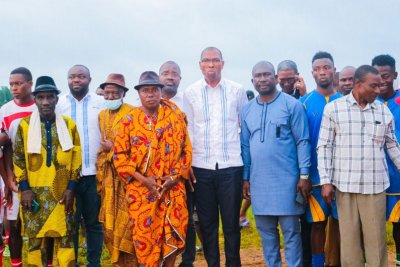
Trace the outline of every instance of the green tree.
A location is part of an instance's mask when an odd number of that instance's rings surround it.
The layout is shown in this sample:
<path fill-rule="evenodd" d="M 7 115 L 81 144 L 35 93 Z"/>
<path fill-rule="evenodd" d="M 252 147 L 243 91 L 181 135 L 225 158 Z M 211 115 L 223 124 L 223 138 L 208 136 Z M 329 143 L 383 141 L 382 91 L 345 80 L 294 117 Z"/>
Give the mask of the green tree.
<path fill-rule="evenodd" d="M 10 91 L 7 86 L 1 86 L 0 89 L 0 107 L 4 105 L 6 103 L 12 100 L 13 98 L 13 97 Z"/>

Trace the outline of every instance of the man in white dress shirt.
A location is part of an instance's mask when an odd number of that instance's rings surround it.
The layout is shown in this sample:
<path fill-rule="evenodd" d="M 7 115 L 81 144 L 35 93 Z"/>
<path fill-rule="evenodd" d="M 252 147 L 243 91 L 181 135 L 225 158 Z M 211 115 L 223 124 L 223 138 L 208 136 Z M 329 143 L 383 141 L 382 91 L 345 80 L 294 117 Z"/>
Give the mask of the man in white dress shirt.
<path fill-rule="evenodd" d="M 219 216 L 220 212 L 224 234 L 226 266 L 241 266 L 240 255 L 240 230 L 238 222 L 241 202 L 242 198 L 241 193 L 242 186 L 243 164 L 241 156 L 239 129 L 239 114 L 243 106 L 248 102 L 246 92 L 241 84 L 222 78 L 221 74 L 224 64 L 221 51 L 214 47 L 208 47 L 202 51 L 199 64 L 204 78 L 189 86 L 184 92 L 183 102 L 188 121 L 188 128 L 193 148 L 193 170 L 196 180 L 194 187 L 195 200 L 201 231 L 203 238 L 204 254 L 209 267 L 220 266 L 220 260 L 218 240 Z"/>
<path fill-rule="evenodd" d="M 103 99 L 99 96 L 89 91 L 89 86 L 91 79 L 89 70 L 86 66 L 80 65 L 75 65 L 68 71 L 68 82 L 70 93 L 61 96 L 57 105 L 57 112 L 72 118 L 76 123 L 80 137 L 82 152 L 82 165 L 81 176 L 75 190 L 76 202 L 76 230 L 74 239 L 76 258 L 77 259 L 79 232 L 79 227 L 82 216 L 84 220 L 86 231 L 87 253 L 87 257 L 88 267 L 100 266 L 100 260 L 102 251 L 103 239 L 102 225 L 98 219 L 100 207 L 100 197 L 97 192 L 96 187 L 96 169 L 97 153 L 101 145 L 101 136 L 98 123 L 98 115 L 103 107 Z"/>

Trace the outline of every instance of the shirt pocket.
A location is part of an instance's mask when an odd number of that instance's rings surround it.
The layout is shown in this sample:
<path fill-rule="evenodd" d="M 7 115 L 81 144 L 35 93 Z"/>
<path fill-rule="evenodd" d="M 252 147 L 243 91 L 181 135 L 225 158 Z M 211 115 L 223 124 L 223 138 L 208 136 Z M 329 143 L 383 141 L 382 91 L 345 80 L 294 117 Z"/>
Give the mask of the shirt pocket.
<path fill-rule="evenodd" d="M 289 118 L 287 117 L 282 117 L 278 118 L 274 118 L 270 120 L 270 132 L 269 136 L 272 137 L 274 137 L 278 139 L 287 139 L 290 133 Z"/>
<path fill-rule="evenodd" d="M 386 128 L 386 126 L 382 124 L 369 124 L 366 129 L 367 130 L 369 135 L 373 141 L 378 143 L 383 145 L 384 139 Z"/>

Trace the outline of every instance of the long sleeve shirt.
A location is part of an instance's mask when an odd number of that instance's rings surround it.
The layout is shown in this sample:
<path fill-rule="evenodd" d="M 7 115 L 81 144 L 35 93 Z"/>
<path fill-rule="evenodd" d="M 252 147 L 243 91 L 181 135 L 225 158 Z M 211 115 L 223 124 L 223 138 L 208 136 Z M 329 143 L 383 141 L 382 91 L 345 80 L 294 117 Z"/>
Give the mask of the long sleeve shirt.
<path fill-rule="evenodd" d="M 323 115 L 317 149 L 318 155 L 318 168 L 320 176 L 321 184 L 332 184 L 343 192 L 367 194 L 374 194 L 383 192 L 389 187 L 388 170 L 385 155 L 385 149 L 395 165 L 399 170 L 400 166 L 400 148 L 394 133 L 395 126 L 392 114 L 386 106 L 378 101 L 368 104 L 365 108 L 361 108 L 354 97 L 352 93 L 326 105 Z"/>
<path fill-rule="evenodd" d="M 243 108 L 241 115 L 241 144 L 244 167 L 243 179 L 249 181 L 254 215 L 296 215 L 304 213 L 303 206 L 295 202 L 296 189 L 300 174 L 308 175 L 310 164 L 310 144 L 308 123 L 305 111 L 301 103 L 289 95 L 279 92 L 271 102 L 260 102 L 258 96 Z"/>
<path fill-rule="evenodd" d="M 56 112 L 71 118 L 75 122 L 81 139 L 82 159 L 82 165 L 81 176 L 96 175 L 97 171 L 96 168 L 97 154 L 101 146 L 101 136 L 98 121 L 98 115 L 103 108 L 103 104 L 104 100 L 100 97 L 92 93 L 88 93 L 81 101 L 76 100 L 69 92 L 68 94 L 61 96 L 56 108 Z"/>
<path fill-rule="evenodd" d="M 188 124 L 188 129 L 193 148 L 193 161 L 192 165 L 195 167 L 216 170 L 216 163 L 220 169 L 231 167 L 243 166 L 240 148 L 239 123 L 239 115 L 242 108 L 248 101 L 246 93 L 244 89 L 241 85 L 226 79 L 221 79 L 220 83 L 214 88 L 209 87 L 205 80 L 201 80 L 191 85 L 184 91 L 183 102 L 183 109 L 187 116 Z"/>

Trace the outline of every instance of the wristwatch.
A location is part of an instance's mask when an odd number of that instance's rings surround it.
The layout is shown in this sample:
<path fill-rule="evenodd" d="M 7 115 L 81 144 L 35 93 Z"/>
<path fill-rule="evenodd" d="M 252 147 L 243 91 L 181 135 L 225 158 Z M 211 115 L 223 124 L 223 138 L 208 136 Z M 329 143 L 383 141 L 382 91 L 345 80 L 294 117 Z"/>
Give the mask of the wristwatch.
<path fill-rule="evenodd" d="M 300 175 L 300 179 L 303 180 L 308 180 L 309 179 L 309 175 Z"/>

